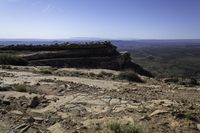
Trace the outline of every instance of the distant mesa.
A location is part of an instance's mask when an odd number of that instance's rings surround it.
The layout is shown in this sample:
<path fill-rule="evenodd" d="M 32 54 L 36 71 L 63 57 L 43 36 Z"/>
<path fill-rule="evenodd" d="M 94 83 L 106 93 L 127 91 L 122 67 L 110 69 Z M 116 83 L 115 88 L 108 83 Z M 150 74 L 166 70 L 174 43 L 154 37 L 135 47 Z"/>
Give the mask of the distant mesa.
<path fill-rule="evenodd" d="M 111 44 L 113 43 L 106 41 L 104 42 L 100 42 L 78 43 L 68 43 L 68 42 L 60 44 L 46 45 L 12 45 L 1 47 L 0 50 L 15 51 L 20 51 L 19 55 L 29 62 L 29 65 L 45 66 L 62 67 L 88 68 L 99 68 L 117 70 L 131 69 L 140 74 L 145 76 L 152 77 L 153 75 L 149 72 L 137 64 L 133 63 L 131 60 L 130 54 L 127 52 L 119 52 L 117 51 L 117 47 Z"/>

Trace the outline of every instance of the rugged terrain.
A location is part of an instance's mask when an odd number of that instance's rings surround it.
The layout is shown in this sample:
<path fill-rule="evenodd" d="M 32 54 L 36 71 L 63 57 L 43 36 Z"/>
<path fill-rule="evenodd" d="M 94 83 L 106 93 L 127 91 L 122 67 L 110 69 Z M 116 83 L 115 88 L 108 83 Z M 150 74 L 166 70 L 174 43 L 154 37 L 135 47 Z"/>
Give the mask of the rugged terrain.
<path fill-rule="evenodd" d="M 132 61 L 129 53 L 125 51 L 123 52 L 119 52 L 116 47 L 110 42 L 104 41 L 106 42 L 100 42 L 78 43 L 70 43 L 66 42 L 61 44 L 56 43 L 51 45 L 16 45 L 0 46 L 0 64 L 7 65 L 19 65 L 42 66 L 49 66 L 63 68 L 61 67 L 76 68 L 97 68 L 101 69 L 101 68 L 105 69 L 118 70 L 130 69 L 141 75 L 150 77 L 154 76 L 148 71 L 144 69 L 139 65 L 133 62 Z"/>
<path fill-rule="evenodd" d="M 53 133 L 62 133 L 69 132 L 77 133 L 81 132 L 86 133 L 103 132 L 101 133 L 124 132 L 130 133 L 135 132 L 178 132 L 195 133 L 200 132 L 200 87 L 196 86 L 188 87 L 171 83 L 167 83 L 149 78 L 140 76 L 144 83 L 139 83 L 122 80 L 118 80 L 112 77 L 120 73 L 117 71 L 101 69 L 78 69 L 68 68 L 56 69 L 48 67 L 34 67 L 28 66 L 24 67 L 10 66 L 2 66 L 0 70 L 0 80 L 1 84 L 0 89 L 0 132 L 5 133 L 15 132 L 18 133 L 42 133 L 46 132 Z"/>

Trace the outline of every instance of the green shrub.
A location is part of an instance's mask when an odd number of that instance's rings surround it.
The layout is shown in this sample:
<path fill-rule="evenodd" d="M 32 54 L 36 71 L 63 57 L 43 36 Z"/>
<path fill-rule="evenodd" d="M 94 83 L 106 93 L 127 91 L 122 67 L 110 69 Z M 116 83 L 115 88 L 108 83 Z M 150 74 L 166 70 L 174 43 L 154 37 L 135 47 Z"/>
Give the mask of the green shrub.
<path fill-rule="evenodd" d="M 112 77 L 114 75 L 112 73 L 108 73 L 108 72 L 103 71 L 99 74 L 107 77 Z"/>
<path fill-rule="evenodd" d="M 28 63 L 26 60 L 21 57 L 15 55 L 3 53 L 1 53 L 0 56 L 0 64 L 3 65 L 19 65 L 19 66 L 23 65 L 27 65 Z"/>
<path fill-rule="evenodd" d="M 188 84 L 191 86 L 199 85 L 198 81 L 196 79 L 192 78 L 190 80 L 189 78 Z"/>
<path fill-rule="evenodd" d="M 78 77 L 83 76 L 85 74 L 83 73 L 78 71 L 75 71 L 70 73 L 71 75 L 69 76 Z"/>
<path fill-rule="evenodd" d="M 91 77 L 95 77 L 97 75 L 95 73 L 91 72 L 87 74 L 89 75 L 87 76 Z"/>
<path fill-rule="evenodd" d="M 172 114 L 176 116 L 176 118 L 183 119 L 185 119 L 198 122 L 200 121 L 195 117 L 197 115 L 195 113 L 187 112 L 183 113 Z"/>
<path fill-rule="evenodd" d="M 103 71 L 96 75 L 97 77 L 98 78 L 111 78 L 115 76 L 114 74 Z"/>
<path fill-rule="evenodd" d="M 142 80 L 135 72 L 131 71 L 123 71 L 125 72 L 121 72 L 117 77 L 117 79 L 123 80 L 127 80 L 133 82 L 144 82 Z"/>
<path fill-rule="evenodd" d="M 192 78 L 188 79 L 187 78 L 183 79 L 184 78 L 180 79 L 179 83 L 180 85 L 184 85 L 188 87 L 192 87 L 200 84 L 198 82 L 196 79 Z"/>
<path fill-rule="evenodd" d="M 121 133 L 121 124 L 117 122 L 114 122 L 108 125 L 108 126 L 110 129 L 111 130 L 115 132 L 116 133 Z"/>
<path fill-rule="evenodd" d="M 51 70 L 47 69 L 44 69 L 40 70 L 40 73 L 45 74 L 53 74 L 53 72 Z"/>
<path fill-rule="evenodd" d="M 1 68 L 4 69 L 12 69 L 10 65 L 2 65 Z"/>
<path fill-rule="evenodd" d="M 109 124 L 108 127 L 108 128 L 116 133 L 142 133 L 143 131 L 139 128 L 134 125 L 133 125 L 129 123 L 125 124 L 122 124 L 118 122 L 113 122 Z"/>
<path fill-rule="evenodd" d="M 15 85 L 15 90 L 19 92 L 27 92 L 26 86 L 24 85 Z"/>

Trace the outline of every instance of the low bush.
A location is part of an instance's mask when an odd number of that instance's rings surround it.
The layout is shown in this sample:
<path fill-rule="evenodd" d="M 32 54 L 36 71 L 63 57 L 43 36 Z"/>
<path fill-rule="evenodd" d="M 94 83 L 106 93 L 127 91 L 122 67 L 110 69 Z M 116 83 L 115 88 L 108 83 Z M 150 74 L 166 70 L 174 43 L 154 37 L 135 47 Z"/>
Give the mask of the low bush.
<path fill-rule="evenodd" d="M 2 65 L 1 68 L 4 69 L 11 69 L 13 68 L 9 65 Z"/>
<path fill-rule="evenodd" d="M 22 92 L 27 92 L 26 86 L 24 85 L 15 85 L 14 89 L 15 87 L 15 91 Z"/>
<path fill-rule="evenodd" d="M 87 76 L 91 77 L 95 77 L 97 75 L 95 73 L 91 72 L 87 74 L 89 75 Z"/>
<path fill-rule="evenodd" d="M 114 75 L 112 73 L 108 73 L 108 72 L 103 71 L 99 74 L 102 75 L 105 77 L 112 77 Z"/>
<path fill-rule="evenodd" d="M 136 126 L 129 123 L 125 124 L 122 124 L 118 122 L 113 122 L 109 124 L 108 127 L 108 128 L 116 133 L 142 133 L 143 132 L 142 129 L 141 130 L 138 126 L 137 128 Z"/>
<path fill-rule="evenodd" d="M 199 122 L 198 118 L 196 118 L 196 116 L 197 114 L 189 112 L 178 113 L 176 112 L 171 115 L 174 115 L 176 118 L 181 119 L 185 119 L 197 122 Z"/>
<path fill-rule="evenodd" d="M 112 122 L 114 123 L 110 123 L 108 126 L 110 129 L 111 130 L 115 132 L 119 132 L 120 133 L 121 131 L 121 124 L 117 122 Z"/>
<path fill-rule="evenodd" d="M 5 53 L 1 53 L 0 56 L 0 64 L 3 65 L 18 65 L 21 66 L 29 64 L 28 63 L 26 60 L 21 57 L 14 55 Z"/>
<path fill-rule="evenodd" d="M 180 79 L 178 83 L 181 85 L 185 85 L 187 87 L 191 87 L 199 85 L 198 81 L 197 80 L 193 78 L 191 78 L 187 79 L 189 78 L 182 79 L 184 78 Z"/>
<path fill-rule="evenodd" d="M 143 81 L 142 80 L 135 72 L 131 71 L 124 71 L 120 73 L 117 77 L 117 79 L 130 81 L 133 82 L 138 82 L 142 83 Z"/>
<path fill-rule="evenodd" d="M 40 73 L 45 74 L 53 74 L 53 72 L 51 70 L 47 69 L 42 69 L 41 68 Z"/>
<path fill-rule="evenodd" d="M 39 81 L 42 82 L 48 82 L 52 83 L 56 81 L 52 79 L 43 79 Z M 39 84 L 38 82 L 37 85 Z"/>
<path fill-rule="evenodd" d="M 55 74 L 55 71 L 58 70 L 57 68 L 53 67 L 49 67 L 45 68 L 40 68 L 39 73 L 53 75 L 51 74 Z"/>

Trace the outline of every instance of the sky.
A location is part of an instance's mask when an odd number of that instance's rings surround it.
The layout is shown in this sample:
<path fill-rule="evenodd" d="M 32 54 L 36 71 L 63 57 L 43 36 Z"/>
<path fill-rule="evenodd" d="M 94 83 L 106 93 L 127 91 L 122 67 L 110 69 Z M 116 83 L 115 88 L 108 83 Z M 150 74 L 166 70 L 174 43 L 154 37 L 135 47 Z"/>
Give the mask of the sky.
<path fill-rule="evenodd" d="M 27 38 L 50 39 L 65 39 L 75 37 L 90 37 L 112 39 L 200 39 L 200 0 L 0 0 L 0 38 Z"/>

